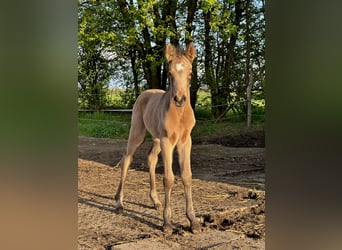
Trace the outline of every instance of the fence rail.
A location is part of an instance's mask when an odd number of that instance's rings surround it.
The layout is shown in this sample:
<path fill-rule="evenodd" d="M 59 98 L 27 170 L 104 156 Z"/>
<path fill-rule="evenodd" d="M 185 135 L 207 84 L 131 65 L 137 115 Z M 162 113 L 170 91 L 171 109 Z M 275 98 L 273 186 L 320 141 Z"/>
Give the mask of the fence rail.
<path fill-rule="evenodd" d="M 127 113 L 131 113 L 132 111 L 132 109 L 79 109 L 78 112 L 114 112 Z"/>
<path fill-rule="evenodd" d="M 221 122 L 223 121 L 227 121 L 233 118 L 240 117 L 246 117 L 246 115 L 244 114 L 238 114 L 234 115 L 231 115 L 228 117 L 217 119 L 204 119 L 196 118 L 196 122 L 201 123 L 210 123 L 214 122 L 215 123 L 219 121 Z M 78 117 L 78 120 L 83 121 L 88 121 L 101 122 L 105 122 L 123 124 L 129 124 L 130 122 L 131 121 L 124 122 L 124 121 L 106 120 L 102 119 L 84 118 Z M 252 117 L 265 117 L 265 114 L 252 114 Z"/>
<path fill-rule="evenodd" d="M 110 108 L 106 109 L 78 109 L 79 112 L 114 112 L 131 113 L 132 111 L 132 109 L 113 109 Z M 238 100 L 240 101 L 233 102 L 228 104 L 228 103 L 216 105 L 199 105 L 196 107 L 201 108 L 209 108 L 211 109 L 217 107 L 225 107 L 237 105 L 237 104 L 246 102 L 246 100 Z M 259 104 L 259 102 L 254 100 L 251 100 L 251 103 L 255 104 Z"/>

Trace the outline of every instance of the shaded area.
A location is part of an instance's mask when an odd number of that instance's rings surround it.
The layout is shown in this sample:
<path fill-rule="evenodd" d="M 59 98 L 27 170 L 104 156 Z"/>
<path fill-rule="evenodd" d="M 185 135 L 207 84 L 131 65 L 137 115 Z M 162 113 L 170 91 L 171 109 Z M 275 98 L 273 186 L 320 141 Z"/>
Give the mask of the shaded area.
<path fill-rule="evenodd" d="M 227 183 L 255 189 L 264 190 L 265 184 L 265 161 L 264 159 L 265 149 L 254 147 L 247 148 L 237 147 L 228 147 L 216 144 L 210 144 L 203 143 L 201 144 L 193 144 L 191 156 L 193 179 L 199 179 Z M 122 139 L 107 139 L 84 137 L 79 137 L 79 144 L 78 148 L 79 158 L 97 162 L 114 167 L 118 164 L 126 150 L 127 141 Z M 147 172 L 149 171 L 147 164 L 147 155 L 152 144 L 151 140 L 147 139 L 138 149 L 135 154 L 131 167 L 131 169 Z M 176 176 L 180 175 L 176 151 L 174 154 L 173 169 Z M 155 173 L 163 174 L 163 168 L 162 158 L 159 154 L 159 159 Z"/>
<path fill-rule="evenodd" d="M 265 147 L 265 131 L 263 130 L 253 130 L 249 131 L 242 131 L 238 134 L 232 135 L 224 135 L 219 137 L 215 137 L 206 139 L 193 139 L 193 143 L 196 144 L 216 144 L 229 147 L 256 147 L 261 148 Z"/>

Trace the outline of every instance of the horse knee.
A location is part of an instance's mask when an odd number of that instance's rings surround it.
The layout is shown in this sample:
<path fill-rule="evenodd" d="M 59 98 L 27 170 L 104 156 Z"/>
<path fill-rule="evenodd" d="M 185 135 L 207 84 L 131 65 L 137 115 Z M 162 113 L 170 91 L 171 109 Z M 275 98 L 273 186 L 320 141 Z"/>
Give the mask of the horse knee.
<path fill-rule="evenodd" d="M 150 165 L 151 164 L 156 164 L 158 159 L 158 156 L 160 152 L 160 147 L 155 147 L 157 146 L 153 145 L 148 154 L 148 159 L 147 157 L 149 167 Z"/>
<path fill-rule="evenodd" d="M 182 174 L 181 176 L 183 184 L 185 185 L 183 186 L 188 186 L 192 184 L 192 174 Z"/>
<path fill-rule="evenodd" d="M 173 186 L 174 182 L 174 175 L 170 175 L 168 176 L 164 176 L 163 180 L 164 182 L 164 187 L 165 189 L 170 188 Z"/>

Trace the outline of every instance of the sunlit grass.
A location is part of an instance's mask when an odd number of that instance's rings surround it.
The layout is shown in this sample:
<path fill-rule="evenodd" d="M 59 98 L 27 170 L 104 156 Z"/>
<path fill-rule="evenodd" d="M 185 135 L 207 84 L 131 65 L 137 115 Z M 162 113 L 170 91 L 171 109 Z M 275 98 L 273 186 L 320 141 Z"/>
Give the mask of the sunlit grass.
<path fill-rule="evenodd" d="M 227 114 L 219 119 L 213 118 L 211 112 L 211 99 L 210 92 L 199 91 L 196 106 L 195 116 L 197 121 L 192 133 L 193 138 L 206 138 L 212 136 L 217 136 L 229 134 L 235 134 L 246 128 L 246 115 L 237 113 L 230 110 Z M 83 112 L 79 112 L 78 117 L 78 127 L 79 135 L 104 138 L 123 138 L 127 139 L 128 137 L 130 127 L 131 113 L 109 112 L 95 112 L 91 113 Z M 252 129 L 260 129 L 264 126 L 265 118 L 265 102 L 263 98 L 259 100 L 252 100 Z M 113 100 L 118 104 L 122 100 L 117 95 L 121 93 L 115 92 L 111 93 Z"/>

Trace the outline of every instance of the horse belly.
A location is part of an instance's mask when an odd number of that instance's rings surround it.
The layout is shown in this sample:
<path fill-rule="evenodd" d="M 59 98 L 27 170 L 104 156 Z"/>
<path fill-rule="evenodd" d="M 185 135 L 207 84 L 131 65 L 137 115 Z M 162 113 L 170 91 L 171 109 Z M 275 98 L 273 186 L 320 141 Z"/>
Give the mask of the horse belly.
<path fill-rule="evenodd" d="M 160 138 L 160 131 L 159 126 L 161 118 L 160 105 L 159 105 L 157 100 L 149 100 L 149 101 L 146 106 L 143 113 L 143 118 L 146 129 L 150 132 L 152 136 L 156 138 Z"/>

